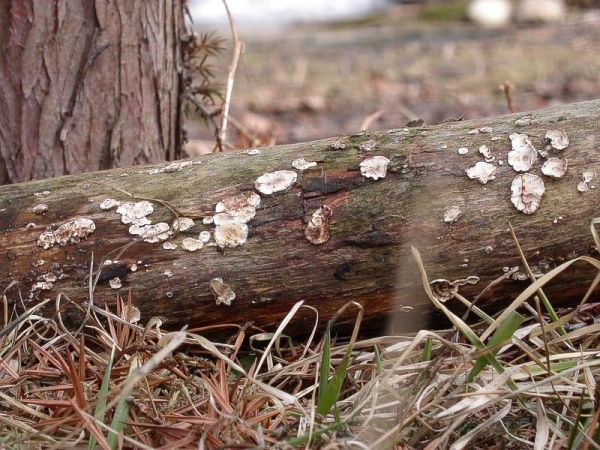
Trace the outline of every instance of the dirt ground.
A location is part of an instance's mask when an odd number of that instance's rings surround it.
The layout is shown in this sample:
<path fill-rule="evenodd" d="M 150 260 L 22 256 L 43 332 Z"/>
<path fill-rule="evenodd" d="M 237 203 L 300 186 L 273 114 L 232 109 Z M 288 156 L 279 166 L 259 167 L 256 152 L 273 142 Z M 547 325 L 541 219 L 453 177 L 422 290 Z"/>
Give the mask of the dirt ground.
<path fill-rule="evenodd" d="M 354 132 L 365 127 L 373 129 L 400 127 L 412 119 L 421 118 L 430 124 L 462 116 L 466 119 L 508 113 L 506 98 L 499 86 L 507 81 L 514 86 L 512 93 L 515 110 L 522 111 L 600 97 L 600 11 L 574 12 L 565 23 L 559 25 L 517 26 L 496 30 L 484 29 L 460 20 L 435 20 L 418 8 L 404 6 L 386 14 L 348 23 L 289 27 L 276 30 L 241 31 L 245 52 L 236 76 L 231 113 L 233 125 L 227 139 L 235 148 L 296 142 Z M 211 151 L 213 132 L 197 118 L 190 118 L 187 125 L 189 136 L 197 145 L 191 147 L 190 154 Z M 215 64 L 220 70 L 219 78 L 225 82 L 229 53 L 225 52 Z M 227 30 L 221 30 L 221 36 L 228 37 Z"/>

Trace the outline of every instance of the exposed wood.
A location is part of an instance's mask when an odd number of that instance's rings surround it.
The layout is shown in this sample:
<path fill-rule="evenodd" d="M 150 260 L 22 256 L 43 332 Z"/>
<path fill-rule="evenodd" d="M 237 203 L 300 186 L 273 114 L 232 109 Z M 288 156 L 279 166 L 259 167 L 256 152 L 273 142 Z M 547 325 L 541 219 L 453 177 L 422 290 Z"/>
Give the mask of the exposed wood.
<path fill-rule="evenodd" d="M 179 157 L 176 150 L 180 147 L 180 108 L 179 95 L 182 80 L 181 39 L 185 31 L 182 0 L 76 0 L 0 0 L 0 139 L 0 184 L 162 161 Z"/>
<path fill-rule="evenodd" d="M 411 329 L 428 324 L 430 312 L 410 250 L 412 244 L 420 250 L 431 278 L 455 280 L 477 275 L 479 283 L 460 287 L 460 293 L 472 298 L 506 269 L 521 265 L 507 227 L 510 220 L 535 271 L 543 272 L 576 255 L 596 255 L 590 232 L 590 220 L 599 214 L 600 185 L 581 194 L 577 188 L 584 170 L 594 169 L 600 175 L 600 100 L 536 111 L 532 123 L 520 127 L 514 123 L 525 114 L 380 132 L 369 132 L 338 139 L 346 148 L 331 139 L 264 149 L 257 156 L 241 152 L 201 156 L 199 163 L 156 173 L 162 165 L 113 170 L 0 187 L 0 290 L 16 280 L 19 284 L 7 291 L 11 302 L 17 302 L 19 289 L 27 305 L 63 292 L 75 303 L 88 301 L 88 275 L 92 258 L 97 266 L 104 257 L 113 261 L 103 267 L 94 295 L 95 304 L 114 304 L 117 292 L 108 282 L 118 276 L 123 296 L 130 289 L 143 318 L 162 316 L 169 325 L 255 322 L 260 326 L 276 325 L 295 302 L 303 300 L 317 308 L 323 321 L 349 300 L 357 300 L 365 306 L 365 314 L 372 322 L 399 310 Z M 217 202 L 243 192 L 255 192 L 254 182 L 262 173 L 292 169 L 291 162 L 301 157 L 319 164 L 299 173 L 297 182 L 289 189 L 262 197 L 255 217 L 250 220 L 247 243 L 221 251 L 212 245 L 191 253 L 181 248 L 183 237 L 198 237 L 199 231 L 214 231 L 214 225 L 203 225 L 201 218 L 211 214 Z M 519 212 L 511 202 L 511 183 L 517 174 L 507 163 L 511 132 L 526 133 L 539 150 L 548 129 L 565 130 L 571 143 L 560 155 L 570 162 L 565 178 L 555 180 L 540 174 L 540 158 L 530 171 L 544 179 L 546 189 L 540 209 L 530 216 Z M 98 208 L 104 199 L 130 200 L 125 192 L 151 201 L 156 211 L 148 217 L 154 222 L 173 222 L 175 211 L 195 219 L 195 226 L 169 240 L 179 246 L 174 250 L 165 250 L 160 243 L 137 242 L 115 211 Z M 46 226 L 58 226 L 79 216 L 94 221 L 96 230 L 79 243 L 45 249 L 36 244 Z M 594 274 L 583 264 L 555 281 L 546 292 L 555 304 L 578 302 Z M 509 278 L 486 292 L 478 305 L 498 310 L 523 289 L 527 282 Z M 483 159 L 477 149 L 485 143 L 496 157 L 497 177 L 485 185 L 466 177 L 465 170 Z M 331 209 L 329 240 L 317 246 L 308 241 L 304 231 L 314 212 L 323 205 Z M 371 155 L 386 156 L 391 161 L 384 179 L 375 180 L 362 177 L 358 164 Z M 50 290 L 30 291 L 48 272 L 58 278 Z M 453 204 L 461 207 L 463 214 L 455 223 L 444 223 L 444 212 Z M 491 126 L 493 133 L 469 134 L 469 130 Z M 30 208 L 46 203 L 48 212 L 36 215 Z M 229 307 L 229 287 L 237 294 Z M 466 156 L 458 153 L 460 146 L 470 149 Z M 324 238 L 312 229 L 313 240 Z"/>

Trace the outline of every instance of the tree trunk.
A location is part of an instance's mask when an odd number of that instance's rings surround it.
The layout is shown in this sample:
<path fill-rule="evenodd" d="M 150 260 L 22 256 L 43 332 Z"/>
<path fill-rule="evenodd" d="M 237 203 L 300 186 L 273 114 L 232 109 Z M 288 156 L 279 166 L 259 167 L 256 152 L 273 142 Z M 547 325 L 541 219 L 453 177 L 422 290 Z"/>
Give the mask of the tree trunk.
<path fill-rule="evenodd" d="M 512 223 L 534 271 L 544 273 L 570 257 L 595 254 L 589 221 L 600 214 L 598 180 L 582 183 L 582 173 L 593 169 L 600 175 L 599 131 L 600 99 L 536 112 L 533 116 L 519 121 L 524 114 L 362 134 L 261 150 L 260 155 L 244 152 L 208 155 L 192 163 L 115 170 L 0 187 L 0 290 L 16 280 L 7 297 L 16 302 L 18 289 L 28 305 L 63 292 L 75 303 L 88 301 L 88 276 L 92 259 L 96 268 L 104 260 L 94 295 L 95 304 L 114 304 L 118 292 L 132 291 L 134 302 L 144 317 L 162 316 L 169 325 L 255 322 L 262 326 L 276 325 L 295 302 L 302 300 L 318 309 L 322 321 L 351 299 L 362 303 L 371 323 L 398 311 L 411 328 L 428 325 L 431 312 L 410 247 L 419 248 L 431 279 L 479 281 L 459 288 L 470 299 L 509 268 L 522 266 L 507 226 Z M 318 165 L 297 173 L 298 179 L 289 189 L 262 196 L 255 216 L 248 221 L 249 232 L 246 242 L 233 248 L 208 245 L 192 253 L 181 248 L 184 237 L 198 239 L 200 231 L 215 232 L 215 224 L 204 224 L 202 218 L 212 215 L 218 202 L 245 193 L 247 199 L 256 193 L 255 180 L 266 172 L 292 169 L 291 162 L 301 157 Z M 539 209 L 531 215 L 520 212 L 511 201 L 511 184 L 518 174 L 507 162 L 511 133 L 527 133 L 537 150 L 543 150 L 545 133 L 552 128 L 566 131 L 570 144 L 559 155 L 569 161 L 566 176 L 554 180 L 540 173 L 541 157 L 529 171 L 544 180 L 545 189 Z M 152 223 L 171 223 L 177 214 L 195 219 L 193 228 L 171 235 L 167 241 L 147 244 L 129 232 L 131 224 L 122 224 L 122 215 L 99 207 L 104 200 L 132 201 L 128 194 L 153 203 Z M 555 279 L 546 292 L 553 303 L 579 302 L 594 273 L 583 264 Z M 483 294 L 477 305 L 493 310 L 504 306 L 526 286 L 521 269 Z M 495 158 L 496 177 L 485 185 L 467 177 L 465 170 L 484 160 L 477 150 L 486 144 Z M 362 176 L 359 163 L 376 155 L 389 158 L 386 177 L 376 180 Z M 219 224 L 220 238 L 244 241 L 234 230 L 244 228 L 238 219 L 230 229 Z M 462 213 L 454 223 L 443 221 L 456 205 Z M 319 218 L 313 215 L 318 210 L 329 227 L 318 227 Z M 94 221 L 93 233 L 87 221 L 72 222 L 76 217 Z M 252 206 L 245 205 L 246 219 L 252 216 Z M 177 249 L 164 249 L 163 243 L 176 244 Z M 300 329 L 310 322 L 299 321 Z"/>
<path fill-rule="evenodd" d="M 180 38 L 185 30 L 182 0 L 145 1 L 141 0 L 0 0 L 0 112 L 0 184 L 155 162 L 178 158 L 180 110 L 178 98 L 181 85 L 181 53 Z"/>

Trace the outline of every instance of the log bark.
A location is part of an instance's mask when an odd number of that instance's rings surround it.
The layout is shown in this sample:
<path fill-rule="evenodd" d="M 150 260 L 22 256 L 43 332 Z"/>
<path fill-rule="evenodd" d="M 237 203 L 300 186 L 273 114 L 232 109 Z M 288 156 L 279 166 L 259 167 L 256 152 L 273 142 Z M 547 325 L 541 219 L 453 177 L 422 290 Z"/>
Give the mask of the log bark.
<path fill-rule="evenodd" d="M 0 285 L 12 302 L 17 302 L 19 290 L 27 306 L 64 292 L 73 302 L 88 302 L 88 276 L 92 259 L 96 267 L 105 259 L 94 294 L 94 303 L 114 305 L 117 296 L 130 290 L 143 318 L 160 315 L 169 326 L 254 322 L 261 326 L 275 326 L 295 302 L 302 300 L 318 309 L 321 321 L 328 319 L 344 304 L 353 299 L 364 305 L 366 317 L 374 324 L 398 311 L 396 319 L 411 329 L 429 325 L 432 315 L 409 247 L 419 248 L 430 277 L 454 280 L 478 277 L 479 282 L 462 286 L 459 291 L 470 299 L 509 268 L 522 265 L 507 226 L 512 223 L 533 269 L 542 273 L 577 255 L 597 255 L 590 232 L 590 221 L 599 214 L 599 190 L 591 180 L 587 193 L 577 191 L 585 170 L 600 172 L 600 100 L 535 111 L 531 120 L 517 120 L 526 114 L 375 132 L 263 149 L 255 155 L 242 152 L 207 155 L 184 167 L 159 165 L 105 171 L 0 187 Z M 546 190 L 538 211 L 525 215 L 511 204 L 511 183 L 518 174 L 507 162 L 511 133 L 526 133 L 539 150 L 548 129 L 565 130 L 571 144 L 559 156 L 569 159 L 566 176 L 555 180 L 541 174 L 541 158 L 530 171 L 544 180 Z M 279 170 L 296 170 L 299 179 L 288 189 L 262 197 L 255 216 L 248 223 L 248 241 L 232 249 L 207 246 L 193 253 L 182 249 L 182 239 L 215 230 L 215 224 L 204 224 L 202 218 L 211 215 L 217 203 L 243 192 L 255 192 L 255 180 L 264 173 Z M 115 210 L 101 210 L 99 204 L 108 198 L 131 202 L 129 195 L 152 202 L 155 210 L 148 218 L 154 222 L 172 222 L 177 214 L 195 219 L 195 226 L 168 239 L 179 247 L 166 251 L 161 243 L 147 243 L 130 234 Z M 557 278 L 546 291 L 556 305 L 578 302 L 595 274 L 583 264 Z M 81 242 L 42 248 L 38 242 L 45 229 L 53 230 L 75 218 L 89 218 L 96 229 Z M 477 304 L 489 311 L 501 309 L 528 284 L 511 276 L 486 292 Z M 483 160 L 477 149 L 486 144 L 495 156 L 496 177 L 485 185 L 467 177 L 464 170 Z M 311 244 L 304 233 L 314 212 L 323 206 L 330 208 L 329 238 L 323 244 Z M 386 156 L 390 161 L 385 178 L 374 180 L 361 175 L 360 162 L 372 156 Z M 218 304 L 210 281 L 219 278 L 236 293 L 231 305 Z M 442 221 L 447 208 L 456 205 L 463 213 L 453 224 Z M 304 171 L 292 169 L 291 162 L 300 157 L 318 164 Z M 33 207 L 45 203 L 47 211 L 37 215 Z M 109 285 L 116 277 L 123 285 L 117 290 Z M 491 126 L 491 133 L 469 131 Z M 462 146 L 470 150 L 463 156 L 456 150 Z M 310 322 L 296 321 L 300 331 Z M 51 289 L 37 284 L 49 280 Z"/>
<path fill-rule="evenodd" d="M 186 30 L 183 15 L 183 0 L 110 0 L 0 0 L 0 140 L 0 184 L 127 166 L 178 158 L 180 145 L 180 111 L 179 96 L 182 80 L 182 60 L 181 39 Z"/>

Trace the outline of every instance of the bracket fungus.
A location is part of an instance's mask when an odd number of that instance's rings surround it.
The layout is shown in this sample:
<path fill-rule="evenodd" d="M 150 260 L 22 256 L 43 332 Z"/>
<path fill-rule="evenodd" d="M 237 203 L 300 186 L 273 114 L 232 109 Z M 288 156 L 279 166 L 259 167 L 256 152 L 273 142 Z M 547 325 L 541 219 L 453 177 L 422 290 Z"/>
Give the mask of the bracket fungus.
<path fill-rule="evenodd" d="M 556 129 L 552 129 L 547 131 L 545 135 L 544 142 L 546 150 L 561 151 L 565 149 L 569 146 L 569 140 L 567 134 L 562 130 Z"/>
<path fill-rule="evenodd" d="M 122 223 L 126 224 L 147 225 L 151 223 L 146 217 L 154 212 L 154 205 L 146 200 L 138 202 L 125 202 L 119 205 L 116 212 L 121 215 L 121 219 Z"/>
<path fill-rule="evenodd" d="M 177 232 L 181 232 L 186 231 L 193 227 L 194 225 L 194 221 L 190 218 L 184 217 L 180 217 L 176 219 L 175 219 L 172 224 L 172 229 Z"/>
<path fill-rule="evenodd" d="M 473 166 L 467 169 L 466 173 L 469 178 L 479 180 L 483 184 L 487 184 L 488 181 L 496 179 L 495 178 L 496 167 L 489 163 L 480 161 Z"/>
<path fill-rule="evenodd" d="M 118 289 L 122 287 L 122 282 L 120 278 L 118 277 L 116 277 L 109 280 L 109 284 L 112 289 Z"/>
<path fill-rule="evenodd" d="M 494 161 L 495 157 L 492 153 L 490 149 L 487 145 L 481 145 L 479 148 L 479 153 L 484 157 L 485 161 L 489 163 Z"/>
<path fill-rule="evenodd" d="M 182 248 L 187 251 L 192 252 L 194 252 L 203 248 L 203 242 L 193 238 L 184 238 L 181 243 Z"/>
<path fill-rule="evenodd" d="M 583 193 L 588 191 L 590 187 L 590 184 L 596 176 L 596 174 L 594 170 L 590 169 L 586 170 L 582 173 L 583 181 L 579 183 L 577 187 L 578 191 Z"/>
<path fill-rule="evenodd" d="M 376 180 L 380 178 L 385 178 L 387 171 L 387 167 L 391 160 L 383 156 L 374 156 L 363 160 L 360 164 L 360 169 L 362 176 Z"/>
<path fill-rule="evenodd" d="M 253 192 L 242 192 L 242 193 L 229 197 L 217 203 L 215 210 L 216 213 L 225 213 L 231 216 L 235 216 L 242 222 L 246 223 L 254 217 L 256 213 L 256 209 L 259 205 L 261 200 L 259 195 Z"/>
<path fill-rule="evenodd" d="M 455 205 L 454 205 L 447 208 L 444 213 L 444 217 L 443 219 L 445 223 L 453 223 L 457 221 L 463 213 L 460 207 Z"/>
<path fill-rule="evenodd" d="M 238 217 L 225 213 L 217 213 L 214 217 L 215 228 L 214 235 L 217 245 L 222 248 L 229 247 L 236 247 L 246 242 L 248 234 L 248 226 Z"/>
<path fill-rule="evenodd" d="M 513 168 L 515 170 L 519 172 L 525 172 L 529 170 L 537 160 L 538 154 L 527 134 L 513 133 L 509 137 L 511 141 L 512 150 L 508 154 L 508 162 Z"/>
<path fill-rule="evenodd" d="M 270 195 L 276 192 L 284 191 L 295 183 L 297 178 L 297 174 L 295 171 L 287 170 L 279 170 L 281 171 L 268 172 L 257 178 L 255 182 L 255 188 L 261 193 L 265 195 Z"/>
<path fill-rule="evenodd" d="M 111 198 L 107 198 L 100 203 L 100 209 L 105 210 L 109 210 L 114 208 L 120 206 L 121 202 L 117 200 Z"/>
<path fill-rule="evenodd" d="M 527 173 L 516 176 L 513 180 L 511 186 L 511 200 L 514 206 L 520 211 L 526 214 L 532 214 L 536 212 L 540 205 L 542 197 L 545 191 L 544 183 L 542 179 L 536 175 Z"/>
<path fill-rule="evenodd" d="M 30 209 L 30 212 L 34 214 L 41 215 L 45 214 L 48 210 L 48 205 L 43 203 L 41 203 L 34 206 Z"/>
<path fill-rule="evenodd" d="M 329 222 L 332 214 L 332 211 L 330 207 L 323 205 L 313 213 L 309 221 L 305 230 L 305 236 L 309 242 L 317 245 L 322 244 L 328 241 L 330 236 Z"/>
<path fill-rule="evenodd" d="M 223 304 L 230 306 L 236 295 L 230 286 L 224 282 L 222 278 L 215 278 L 210 281 L 210 288 L 215 298 L 216 305 Z"/>
<path fill-rule="evenodd" d="M 91 219 L 83 218 L 78 218 L 60 225 L 55 231 L 45 231 L 38 237 L 37 245 L 45 249 L 49 249 L 56 244 L 64 246 L 70 243 L 79 243 L 81 240 L 86 238 L 95 231 L 95 224 Z"/>
<path fill-rule="evenodd" d="M 130 234 L 140 236 L 145 242 L 150 243 L 155 243 L 164 241 L 169 238 L 172 234 L 170 227 L 166 222 L 160 222 L 153 225 L 142 225 L 134 224 L 130 226 L 129 231 Z"/>
<path fill-rule="evenodd" d="M 291 166 L 296 169 L 301 171 L 306 170 L 317 165 L 317 162 L 311 162 L 307 161 L 303 158 L 293 160 Z"/>
<path fill-rule="evenodd" d="M 552 157 L 547 160 L 543 163 L 541 170 L 544 175 L 557 179 L 562 178 L 565 174 L 567 170 L 568 163 L 566 159 L 561 159 L 556 157 Z"/>

